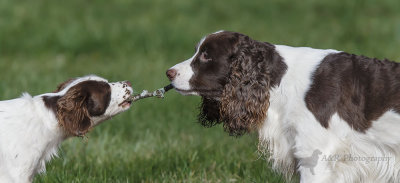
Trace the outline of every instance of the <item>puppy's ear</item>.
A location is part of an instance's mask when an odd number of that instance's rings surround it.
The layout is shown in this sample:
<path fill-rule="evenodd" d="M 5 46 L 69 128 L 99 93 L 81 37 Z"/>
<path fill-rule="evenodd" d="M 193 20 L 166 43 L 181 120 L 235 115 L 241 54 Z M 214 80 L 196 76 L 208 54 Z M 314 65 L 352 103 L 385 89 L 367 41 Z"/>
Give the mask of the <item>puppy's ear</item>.
<path fill-rule="evenodd" d="M 239 38 L 238 48 L 236 48 L 237 52 L 232 57 L 230 74 L 228 81 L 224 88 L 222 96 L 220 99 L 220 113 L 221 119 L 224 123 L 224 129 L 232 135 L 235 136 L 240 136 L 247 132 L 260 128 L 266 116 L 269 105 L 269 93 L 271 82 L 271 74 L 273 74 L 269 69 L 275 58 L 275 52 L 272 45 L 265 43 L 257 42 L 242 34 Z"/>
<path fill-rule="evenodd" d="M 60 98 L 57 102 L 57 118 L 60 124 L 68 134 L 76 136 L 83 136 L 89 129 L 92 123 L 87 109 L 86 101 L 88 97 L 88 93 L 84 91 L 80 85 L 76 85 L 68 90 L 66 94 Z"/>

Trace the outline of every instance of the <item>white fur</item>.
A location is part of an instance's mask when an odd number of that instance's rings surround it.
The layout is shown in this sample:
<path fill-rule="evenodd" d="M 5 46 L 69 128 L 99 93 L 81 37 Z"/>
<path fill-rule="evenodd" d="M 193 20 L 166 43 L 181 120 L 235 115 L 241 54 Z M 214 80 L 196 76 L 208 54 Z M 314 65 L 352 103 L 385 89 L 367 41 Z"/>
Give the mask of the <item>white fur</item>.
<path fill-rule="evenodd" d="M 192 77 L 194 73 L 190 64 L 195 56 L 193 56 L 193 57 L 180 63 L 176 65 L 169 69 L 175 69 L 177 72 L 177 74 L 174 80 L 172 80 L 171 84 L 177 89 L 179 89 L 176 91 L 186 91 L 191 90 L 191 87 L 189 83 L 190 78 Z M 181 92 L 181 93 L 186 95 L 190 94 L 195 95 L 197 94 L 194 92 Z"/>
<path fill-rule="evenodd" d="M 194 73 L 192 69 L 191 64 L 193 60 L 197 55 L 201 46 L 205 39 L 205 37 L 203 37 L 199 43 L 196 50 L 195 54 L 190 58 L 180 63 L 179 63 L 169 69 L 173 69 L 177 71 L 177 74 L 174 79 L 171 83 L 177 91 L 181 93 L 183 95 L 198 95 L 197 92 L 191 91 L 190 90 L 192 89 L 189 83 L 189 81 L 192 77 Z"/>
<path fill-rule="evenodd" d="M 335 50 L 324 50 L 305 47 L 293 47 L 281 45 L 275 45 L 276 50 L 283 59 L 288 68 L 279 85 L 270 91 L 270 104 L 265 122 L 259 130 L 259 151 L 269 156 L 273 168 L 289 178 L 296 172 L 300 173 L 301 182 L 307 183 L 354 182 L 400 182 L 400 131 L 400 115 L 392 111 L 387 112 L 377 120 L 372 123 L 372 127 L 364 133 L 357 132 L 335 113 L 329 121 L 329 128 L 324 128 L 307 108 L 304 100 L 306 93 L 312 83 L 312 75 L 324 58 L 329 54 L 340 52 Z M 190 64 L 193 58 L 198 54 L 198 49 L 193 57 L 172 67 L 182 74 L 172 82 L 179 92 L 185 95 L 190 94 L 197 95 L 197 93 L 180 91 L 178 90 L 191 90 L 189 82 L 193 74 Z M 388 158 L 388 161 L 372 161 L 367 163 L 363 161 L 352 161 L 344 159 L 345 155 L 363 158 Z M 326 160 L 331 156 L 342 157 L 334 161 Z M 315 166 L 311 172 L 309 166 Z M 315 165 L 315 157 L 319 158 Z M 200 41 L 200 47 L 205 38 Z"/>
<path fill-rule="evenodd" d="M 267 119 L 259 131 L 260 149 L 269 156 L 273 163 L 272 167 L 290 177 L 295 169 L 300 173 L 301 182 L 311 183 L 330 182 L 399 182 L 400 163 L 398 159 L 400 150 L 400 133 L 394 129 L 400 129 L 400 115 L 391 111 L 387 112 L 377 120 L 373 122 L 372 128 L 368 129 L 365 134 L 353 130 L 348 124 L 336 114 L 331 117 L 329 129 L 323 128 L 313 115 L 307 108 L 304 99 L 311 83 L 312 74 L 318 65 L 327 54 L 339 52 L 334 50 L 322 50 L 302 47 L 298 48 L 276 45 L 276 50 L 283 58 L 284 62 L 288 65 L 288 69 L 279 86 L 273 89 L 270 94 L 270 106 L 267 113 Z M 350 155 L 354 157 L 388 157 L 389 161 L 375 161 L 367 163 L 363 161 L 352 161 L 344 159 L 345 155 Z M 312 175 L 309 166 L 310 157 L 316 149 L 322 152 Z M 342 157 L 335 161 L 330 161 L 322 158 L 337 155 Z"/>
<path fill-rule="evenodd" d="M 62 96 L 73 86 L 83 81 L 90 80 L 103 81 L 108 82 L 104 79 L 96 76 L 86 76 L 75 80 L 64 89 L 57 93 L 48 93 L 32 97 L 25 92 L 20 98 L 4 101 L 0 101 L 0 182 L 21 183 L 31 182 L 35 174 L 45 171 L 45 163 L 57 155 L 58 148 L 62 141 L 66 139 L 66 135 L 59 125 L 54 113 L 44 105 L 42 96 Z M 127 97 L 125 93 L 126 89 L 132 92 L 132 88 L 128 87 L 121 87 L 125 83 L 119 82 L 114 83 L 109 83 L 111 87 L 112 97 L 110 104 L 105 114 L 93 120 L 96 125 L 102 121 L 129 108 L 127 107 L 121 107 L 116 105 L 124 101 L 123 96 Z"/>

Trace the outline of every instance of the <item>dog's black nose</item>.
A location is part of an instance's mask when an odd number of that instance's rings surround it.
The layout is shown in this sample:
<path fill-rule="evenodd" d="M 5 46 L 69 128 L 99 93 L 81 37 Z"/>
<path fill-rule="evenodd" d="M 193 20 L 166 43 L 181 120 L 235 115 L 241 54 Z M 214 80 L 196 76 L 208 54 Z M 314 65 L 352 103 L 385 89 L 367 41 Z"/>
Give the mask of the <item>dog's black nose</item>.
<path fill-rule="evenodd" d="M 174 80 L 175 76 L 177 75 L 177 71 L 174 69 L 170 69 L 168 70 L 167 70 L 166 74 L 170 81 Z"/>

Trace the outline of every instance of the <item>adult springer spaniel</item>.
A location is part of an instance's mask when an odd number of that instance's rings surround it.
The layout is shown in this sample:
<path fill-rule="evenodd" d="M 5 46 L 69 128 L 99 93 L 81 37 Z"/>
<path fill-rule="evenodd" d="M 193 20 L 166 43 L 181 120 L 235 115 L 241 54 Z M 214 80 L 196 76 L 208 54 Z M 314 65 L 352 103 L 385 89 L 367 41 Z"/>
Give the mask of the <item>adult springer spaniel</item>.
<path fill-rule="evenodd" d="M 274 169 L 281 172 L 289 178 L 294 173 L 299 173 L 301 182 L 311 183 L 340 182 L 400 182 L 400 64 L 386 60 L 378 60 L 334 50 L 326 50 L 278 45 L 253 40 L 245 35 L 233 32 L 219 31 L 203 38 L 196 48 L 196 52 L 191 58 L 172 67 L 166 73 L 172 84 L 178 92 L 184 95 L 198 95 L 202 97 L 201 111 L 199 117 L 199 122 L 208 128 L 220 122 L 229 134 L 239 136 L 252 131 L 257 131 L 259 135 L 259 149 L 268 154 Z"/>
<path fill-rule="evenodd" d="M 132 92 L 131 84 L 127 81 L 110 83 L 107 80 L 97 76 L 92 75 L 84 77 L 72 79 L 62 83 L 54 93 L 47 93 L 32 97 L 28 94 L 23 94 L 20 98 L 4 101 L 0 101 L 0 182 L 31 182 L 36 173 L 45 171 L 45 163 L 50 160 L 53 156 L 57 156 L 57 150 L 62 141 L 71 136 L 83 136 L 92 128 L 101 122 L 110 118 L 115 115 L 128 109 L 131 103 L 128 99 Z"/>

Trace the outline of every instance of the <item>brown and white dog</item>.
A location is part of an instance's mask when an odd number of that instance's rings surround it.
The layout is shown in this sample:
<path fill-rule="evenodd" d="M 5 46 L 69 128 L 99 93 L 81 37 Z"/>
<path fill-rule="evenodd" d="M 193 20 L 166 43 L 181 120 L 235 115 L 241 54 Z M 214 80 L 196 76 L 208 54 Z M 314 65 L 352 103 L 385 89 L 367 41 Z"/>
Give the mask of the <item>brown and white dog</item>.
<path fill-rule="evenodd" d="M 45 171 L 45 163 L 53 157 L 57 155 L 58 148 L 62 141 L 71 136 L 82 136 L 88 132 L 93 127 L 117 114 L 129 109 L 131 102 L 127 100 L 130 96 L 132 92 L 131 84 L 126 81 L 112 83 L 98 76 L 93 75 L 69 80 L 59 85 L 56 91 L 52 93 L 47 93 L 32 97 L 26 93 L 20 98 L 4 101 L 0 101 L 0 182 L 9 182 L 20 183 L 31 182 L 36 173 Z"/>
<path fill-rule="evenodd" d="M 259 148 L 269 155 L 274 169 L 280 171 L 289 177 L 297 171 L 300 175 L 301 182 L 400 182 L 400 64 L 386 60 L 378 60 L 334 50 L 327 50 L 279 45 L 254 40 L 245 35 L 233 32 L 220 31 L 202 38 L 196 49 L 195 54 L 189 59 L 170 68 L 166 73 L 177 91 L 184 95 L 198 95 L 203 98 L 198 122 L 207 127 L 222 123 L 226 132 L 236 136 L 252 131 L 257 131 L 259 135 Z"/>

